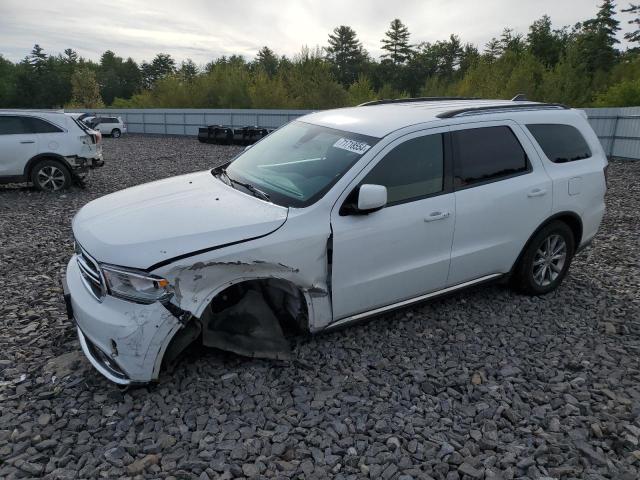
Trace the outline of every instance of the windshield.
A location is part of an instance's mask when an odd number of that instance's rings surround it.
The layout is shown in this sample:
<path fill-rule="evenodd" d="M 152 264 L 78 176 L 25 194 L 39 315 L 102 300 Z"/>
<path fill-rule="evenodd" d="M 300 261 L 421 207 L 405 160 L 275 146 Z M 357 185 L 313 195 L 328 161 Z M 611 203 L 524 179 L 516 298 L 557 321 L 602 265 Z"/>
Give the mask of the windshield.
<path fill-rule="evenodd" d="M 226 173 L 234 186 L 238 184 L 251 187 L 267 194 L 271 201 L 284 206 L 303 207 L 312 204 L 324 195 L 351 166 L 380 139 L 315 125 L 299 121 L 295 121 L 277 130 L 238 156 L 226 169 Z"/>

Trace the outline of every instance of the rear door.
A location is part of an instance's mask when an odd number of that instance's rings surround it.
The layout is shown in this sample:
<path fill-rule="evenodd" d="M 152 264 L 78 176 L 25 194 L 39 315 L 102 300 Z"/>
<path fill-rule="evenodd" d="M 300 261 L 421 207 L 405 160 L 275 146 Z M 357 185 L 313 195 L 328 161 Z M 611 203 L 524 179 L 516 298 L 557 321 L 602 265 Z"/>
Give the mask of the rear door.
<path fill-rule="evenodd" d="M 61 151 L 64 147 L 65 135 L 65 130 L 61 127 L 47 120 L 35 117 L 23 117 L 28 130 L 37 140 L 38 148 L 39 153 L 58 153 L 64 155 L 68 152 Z M 61 115 L 59 121 L 64 122 L 67 118 Z"/>
<path fill-rule="evenodd" d="M 481 122 L 452 127 L 452 139 L 454 155 L 454 181 L 456 212 L 456 221 L 448 286 L 455 285 L 491 274 L 508 272 L 531 235 L 543 221 L 550 216 L 552 207 L 552 184 L 532 144 L 519 125 L 510 121 L 497 122 Z"/>
<path fill-rule="evenodd" d="M 24 117 L 16 115 L 0 115 L 0 176 L 14 176 L 23 175 L 25 166 L 29 159 L 36 155 L 38 150 L 37 140 L 37 136 L 29 131 L 29 127 Z"/>
<path fill-rule="evenodd" d="M 450 161 L 448 157 L 448 137 L 444 128 L 407 135 L 391 143 L 358 176 L 333 209 L 331 216 L 333 237 L 332 288 L 333 317 L 337 320 L 413 298 L 444 287 L 447 280 L 455 215 L 454 197 L 451 190 Z M 358 185 L 374 184 L 387 186 L 388 202 L 384 209 L 365 215 L 351 214 L 343 207 L 356 199 Z"/>

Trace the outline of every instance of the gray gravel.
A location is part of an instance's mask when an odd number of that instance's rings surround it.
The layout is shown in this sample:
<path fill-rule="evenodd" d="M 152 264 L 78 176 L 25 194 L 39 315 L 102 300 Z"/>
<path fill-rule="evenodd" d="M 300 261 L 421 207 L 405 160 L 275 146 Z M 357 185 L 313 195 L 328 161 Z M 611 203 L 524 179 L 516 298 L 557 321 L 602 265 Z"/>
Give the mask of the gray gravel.
<path fill-rule="evenodd" d="M 123 392 L 100 377 L 80 354 L 73 328 L 66 319 L 59 281 L 72 250 L 70 222 L 75 211 L 89 200 L 130 185 L 210 167 L 234 155 L 239 148 L 199 144 L 194 138 L 132 136 L 104 141 L 107 166 L 89 176 L 87 190 L 74 189 L 63 194 L 44 194 L 24 186 L 0 186 L 0 478 L 46 477 L 59 479 L 134 476 L 138 478 L 264 478 L 503 479 L 602 479 L 630 480 L 640 478 L 640 245 L 640 162 L 612 162 L 607 217 L 593 246 L 577 257 L 562 288 L 543 298 L 520 297 L 501 286 L 483 287 L 415 308 L 403 310 L 351 329 L 297 340 L 292 364 L 247 359 L 214 350 L 197 349 L 170 373 L 165 371 L 158 384 Z"/>

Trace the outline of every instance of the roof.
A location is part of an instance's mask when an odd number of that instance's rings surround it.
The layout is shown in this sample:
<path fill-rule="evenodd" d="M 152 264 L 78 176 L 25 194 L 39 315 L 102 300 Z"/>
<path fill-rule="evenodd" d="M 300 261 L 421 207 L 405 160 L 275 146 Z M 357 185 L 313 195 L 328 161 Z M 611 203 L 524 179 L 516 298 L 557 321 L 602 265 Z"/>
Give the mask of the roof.
<path fill-rule="evenodd" d="M 493 110 L 486 113 L 497 113 L 501 111 L 499 107 L 524 109 L 528 106 L 546 108 L 552 108 L 556 106 L 541 103 L 504 100 L 462 100 L 445 99 L 447 100 L 436 100 L 420 101 L 412 100 L 404 102 L 400 101 L 355 107 L 336 109 L 313 113 L 300 118 L 303 121 L 328 127 L 376 137 L 382 137 L 396 130 L 413 125 L 442 120 L 438 116 L 454 110 L 493 107 Z"/>

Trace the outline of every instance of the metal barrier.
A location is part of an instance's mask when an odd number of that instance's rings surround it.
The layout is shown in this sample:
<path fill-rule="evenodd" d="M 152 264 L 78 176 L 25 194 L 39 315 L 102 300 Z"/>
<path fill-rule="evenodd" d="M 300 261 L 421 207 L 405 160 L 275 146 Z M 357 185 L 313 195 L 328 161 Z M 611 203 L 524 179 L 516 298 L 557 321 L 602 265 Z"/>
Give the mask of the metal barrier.
<path fill-rule="evenodd" d="M 131 133 L 186 135 L 197 136 L 199 127 L 210 125 L 226 125 L 237 128 L 247 126 L 259 126 L 269 128 L 277 128 L 294 119 L 312 112 L 308 110 L 228 109 L 99 109 L 90 111 L 100 115 L 122 117 Z M 608 156 L 633 159 L 640 159 L 640 107 L 626 107 L 624 108 L 590 108 L 584 109 Z M 87 110 L 68 110 L 78 112 Z"/>

